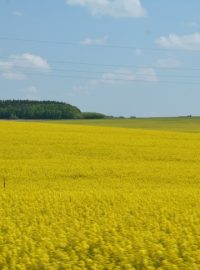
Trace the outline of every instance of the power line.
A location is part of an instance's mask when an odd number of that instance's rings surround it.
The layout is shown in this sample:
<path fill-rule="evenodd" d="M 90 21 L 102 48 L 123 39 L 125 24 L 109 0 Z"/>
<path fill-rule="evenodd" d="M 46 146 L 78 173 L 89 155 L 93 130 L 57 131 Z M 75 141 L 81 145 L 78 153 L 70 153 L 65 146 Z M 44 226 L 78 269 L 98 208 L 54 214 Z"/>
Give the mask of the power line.
<path fill-rule="evenodd" d="M 150 68 L 162 70 L 184 70 L 199 71 L 200 69 L 200 67 L 191 67 L 187 68 L 181 67 L 160 67 L 155 65 L 153 66 L 139 66 L 128 64 L 111 64 L 97 63 L 83 62 L 67 60 L 58 60 L 52 59 L 47 61 L 49 62 L 47 63 L 58 64 L 68 64 L 77 65 L 96 66 L 108 67 L 125 68 L 136 68 L 140 69 L 145 68 Z M 0 59 L 3 59 L 8 62 L 16 59 L 16 57 L 14 56 L 8 57 L 0 56 Z"/>
<path fill-rule="evenodd" d="M 183 51 L 200 53 L 200 49 L 192 49 L 188 50 L 183 48 L 184 49 L 175 49 L 159 48 L 145 47 L 125 45 L 111 44 L 91 44 L 87 45 L 81 44 L 81 42 L 62 41 L 44 40 L 30 39 L 16 38 L 4 37 L 0 37 L 0 40 L 11 41 L 22 42 L 48 44 L 62 45 L 71 46 L 94 47 L 116 49 L 138 49 L 150 51 L 176 51 L 178 52 Z"/>
<path fill-rule="evenodd" d="M 168 67 L 150 66 L 143 66 L 127 65 L 121 64 L 123 65 L 117 64 L 108 64 L 98 63 L 80 62 L 73 61 L 61 60 L 50 60 L 49 63 L 55 63 L 66 64 L 79 65 L 96 66 L 110 67 L 127 68 L 151 68 L 155 69 L 170 70 L 182 70 L 180 69 L 187 70 L 196 71 L 200 70 L 200 67 L 182 68 L 184 67 Z"/>
<path fill-rule="evenodd" d="M 103 82 L 105 81 L 116 82 L 120 81 L 124 82 L 141 83 L 150 83 L 169 84 L 181 84 L 196 85 L 200 85 L 200 82 L 196 82 L 180 81 L 156 81 L 149 79 L 146 78 L 142 79 L 123 79 L 117 78 L 119 79 L 113 78 L 103 78 L 88 76 L 82 76 L 64 75 L 50 74 L 34 73 L 30 73 L 26 72 L 23 74 L 27 75 L 51 77 L 65 78 L 74 79 L 79 79 L 94 80 Z"/>
<path fill-rule="evenodd" d="M 26 67 L 18 65 L 17 67 L 16 65 L 17 70 L 24 72 L 24 68 L 26 73 L 27 71 L 27 69 L 39 71 L 43 72 L 47 72 L 56 71 L 63 72 L 82 73 L 89 73 L 96 74 L 105 75 L 109 74 L 127 76 L 134 76 L 132 75 L 139 76 L 144 76 L 142 75 L 148 76 L 148 75 L 145 71 L 141 72 L 136 71 L 135 73 L 117 72 L 111 70 L 109 72 L 105 70 L 103 71 L 85 70 L 67 69 L 58 69 L 50 68 L 50 69 L 46 71 L 41 69 L 42 68 L 30 67 Z M 161 77 L 174 78 L 199 78 L 199 75 L 185 75 L 164 74 L 160 74 L 157 76 Z M 1 71 L 2 72 L 6 72 L 3 68 Z M 1 70 L 1 66 L 0 68 Z"/>

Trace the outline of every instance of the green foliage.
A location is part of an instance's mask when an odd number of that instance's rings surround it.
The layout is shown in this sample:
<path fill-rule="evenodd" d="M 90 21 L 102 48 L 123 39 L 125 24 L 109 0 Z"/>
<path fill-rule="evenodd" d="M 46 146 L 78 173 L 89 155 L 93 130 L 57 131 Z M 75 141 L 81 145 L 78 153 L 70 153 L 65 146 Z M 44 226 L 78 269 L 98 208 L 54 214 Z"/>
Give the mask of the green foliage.
<path fill-rule="evenodd" d="M 69 104 L 63 103 L 65 102 L 45 101 L 39 101 L 19 100 L 7 100 L 3 101 L 0 101 L 0 119 L 78 119 L 82 118 L 82 114 L 80 110 L 76 107 Z"/>
<path fill-rule="evenodd" d="M 107 117 L 104 115 L 104 114 L 92 112 L 83 112 L 82 114 L 84 119 L 103 119 Z"/>

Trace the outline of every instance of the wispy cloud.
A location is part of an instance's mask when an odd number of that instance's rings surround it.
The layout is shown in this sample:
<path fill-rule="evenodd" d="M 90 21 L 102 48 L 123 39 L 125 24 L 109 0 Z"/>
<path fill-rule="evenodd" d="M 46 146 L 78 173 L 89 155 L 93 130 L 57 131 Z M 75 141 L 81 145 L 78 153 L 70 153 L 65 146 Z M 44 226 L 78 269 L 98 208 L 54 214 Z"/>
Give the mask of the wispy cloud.
<path fill-rule="evenodd" d="M 100 79 L 95 81 L 97 82 L 95 83 L 114 84 L 124 84 L 132 82 L 132 83 L 137 82 L 146 82 L 153 83 L 158 82 L 158 78 L 156 73 L 154 69 L 152 68 L 141 68 L 135 71 L 128 69 L 120 68 L 122 69 L 118 69 L 111 72 L 104 73 Z"/>
<path fill-rule="evenodd" d="M 154 69 L 150 68 L 141 68 L 137 70 L 134 71 L 130 69 L 119 68 L 121 69 L 114 70 L 110 72 L 106 72 L 102 74 L 99 78 L 100 79 L 92 79 L 88 80 L 85 84 L 77 84 L 75 85 L 70 89 L 66 91 L 66 97 L 71 98 L 90 95 L 94 90 L 96 87 L 108 85 L 112 86 L 123 86 L 129 83 L 143 82 L 146 83 L 156 83 L 159 81 L 156 73 Z"/>
<path fill-rule="evenodd" d="M 40 100 L 40 97 L 38 95 L 38 89 L 34 86 L 28 86 L 28 87 L 22 90 L 23 94 L 23 99 L 32 100 Z"/>
<path fill-rule="evenodd" d="M 40 56 L 28 53 L 23 53 L 25 54 L 16 55 L 12 55 L 8 58 L 9 59 L 4 61 L 0 61 L 0 74 L 3 78 L 11 80 L 22 80 L 26 78 L 26 76 L 24 73 L 24 68 L 25 70 L 29 68 L 33 69 L 37 69 L 38 72 L 46 72 L 50 70 L 50 67 L 48 63 L 45 59 Z"/>
<path fill-rule="evenodd" d="M 13 66 L 13 62 L 9 60 L 7 61 L 0 61 L 0 70 L 6 71 L 11 69 Z"/>
<path fill-rule="evenodd" d="M 181 62 L 176 59 L 172 58 L 167 58 L 163 59 L 159 59 L 156 64 L 157 67 L 166 68 L 177 68 L 181 66 Z"/>
<path fill-rule="evenodd" d="M 116 18 L 121 17 L 121 18 L 126 17 L 133 17 L 137 18 L 146 16 L 146 11 L 142 5 L 140 0 L 66 0 L 66 3 L 69 5 L 79 6 L 88 8 L 92 14 L 93 15 L 104 15 L 114 17 Z"/>
<path fill-rule="evenodd" d="M 23 89 L 23 92 L 30 94 L 36 94 L 38 91 L 36 87 L 34 86 L 28 86 L 27 88 Z"/>
<path fill-rule="evenodd" d="M 136 75 L 136 79 L 138 80 L 142 80 L 148 82 L 158 82 L 158 78 L 156 72 L 153 68 L 141 68 L 137 70 Z"/>
<path fill-rule="evenodd" d="M 138 56 L 144 55 L 143 54 L 143 50 L 138 48 L 135 50 L 135 55 Z"/>
<path fill-rule="evenodd" d="M 83 45 L 91 46 L 94 45 L 105 45 L 107 41 L 108 37 L 106 36 L 99 38 L 86 38 L 80 41 L 80 44 Z"/>
<path fill-rule="evenodd" d="M 200 24 L 194 21 L 189 22 L 185 23 L 184 22 L 184 26 L 192 28 L 199 28 L 200 26 Z"/>
<path fill-rule="evenodd" d="M 156 43 L 160 46 L 167 49 L 176 49 L 195 50 L 200 50 L 200 33 L 195 33 L 193 34 L 187 35 L 183 35 L 171 34 L 168 36 L 167 37 L 163 36 L 156 40 Z"/>
<path fill-rule="evenodd" d="M 6 71 L 2 73 L 1 76 L 6 79 L 11 80 L 21 80 L 19 81 L 24 80 L 26 79 L 26 77 L 23 73 L 19 72 L 10 71 Z"/>
<path fill-rule="evenodd" d="M 24 15 L 23 14 L 21 11 L 15 10 L 13 13 L 13 15 L 20 17 Z"/>
<path fill-rule="evenodd" d="M 80 96 L 84 96 L 88 95 L 90 90 L 91 90 L 92 83 L 90 81 L 85 84 L 86 85 L 80 84 L 82 85 L 78 84 L 74 85 L 70 90 L 66 91 L 66 97 L 71 97 L 69 98 Z"/>

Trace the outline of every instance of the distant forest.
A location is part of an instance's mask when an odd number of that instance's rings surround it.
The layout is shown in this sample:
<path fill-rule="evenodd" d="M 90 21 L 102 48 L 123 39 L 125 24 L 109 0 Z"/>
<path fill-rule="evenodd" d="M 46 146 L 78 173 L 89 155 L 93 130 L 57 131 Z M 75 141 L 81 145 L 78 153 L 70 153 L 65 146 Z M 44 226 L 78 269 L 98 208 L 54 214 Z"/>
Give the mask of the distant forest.
<path fill-rule="evenodd" d="M 63 102 L 47 101 L 40 101 L 20 100 L 4 100 L 0 102 L 0 119 L 58 119 L 99 119 L 107 117 L 103 114 L 90 112 L 83 112 L 78 108 L 69 104 Z"/>

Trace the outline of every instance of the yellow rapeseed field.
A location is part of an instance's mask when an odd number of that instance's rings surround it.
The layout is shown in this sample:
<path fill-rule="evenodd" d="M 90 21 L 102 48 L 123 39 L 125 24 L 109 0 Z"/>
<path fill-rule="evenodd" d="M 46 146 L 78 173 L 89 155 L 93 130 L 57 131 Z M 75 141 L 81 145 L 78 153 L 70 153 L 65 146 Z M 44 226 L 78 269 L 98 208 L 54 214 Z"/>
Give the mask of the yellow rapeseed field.
<path fill-rule="evenodd" d="M 0 122 L 0 270 L 80 270 L 84 269 L 99 270 L 120 269 L 145 270 L 200 270 L 200 134 L 160 131 L 152 131 L 103 127 L 93 127 L 57 124 L 40 123 Z"/>

